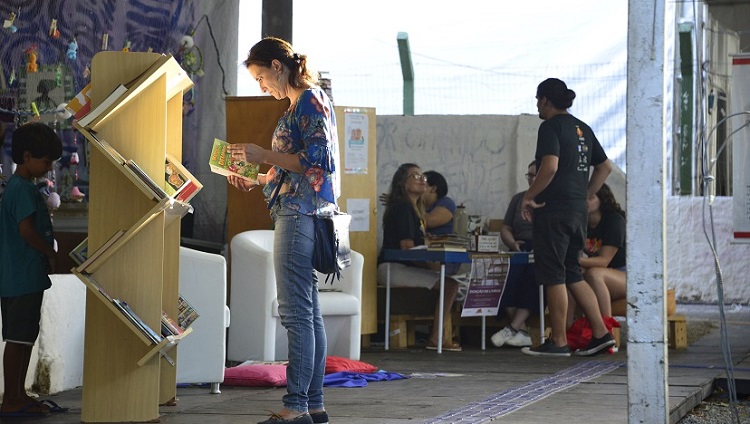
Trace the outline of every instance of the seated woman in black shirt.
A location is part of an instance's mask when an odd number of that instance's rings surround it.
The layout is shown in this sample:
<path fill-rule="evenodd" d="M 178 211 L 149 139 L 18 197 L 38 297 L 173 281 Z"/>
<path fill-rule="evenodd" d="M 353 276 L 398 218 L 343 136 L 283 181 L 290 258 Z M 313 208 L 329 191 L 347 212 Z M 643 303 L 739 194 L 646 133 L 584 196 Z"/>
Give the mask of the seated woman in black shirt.
<path fill-rule="evenodd" d="M 588 211 L 588 226 L 586 248 L 584 253 L 588 256 L 580 258 L 580 264 L 584 271 L 584 279 L 592 288 L 596 295 L 602 315 L 608 317 L 612 315 L 611 302 L 615 301 L 626 297 L 626 272 L 625 234 L 626 225 L 625 214 L 608 186 L 605 183 L 595 195 L 587 199 Z"/>
<path fill-rule="evenodd" d="M 421 197 L 425 190 L 426 180 L 417 164 L 407 163 L 401 165 L 395 173 L 389 191 L 386 196 L 386 207 L 383 219 L 383 238 L 382 249 L 410 249 L 424 244 L 425 231 L 424 208 Z M 439 289 L 440 273 L 430 269 L 431 264 L 418 262 L 410 263 L 390 262 L 392 287 L 422 287 L 430 289 Z M 458 291 L 459 283 L 450 277 L 445 277 L 444 320 L 448 316 Z M 433 323 L 426 347 L 432 350 L 437 349 L 439 320 L 439 304 L 436 305 Z M 378 260 L 378 279 L 381 284 L 386 283 L 387 266 L 380 253 Z M 461 347 L 450 340 L 444 340 L 442 349 L 449 351 L 460 351 Z"/>

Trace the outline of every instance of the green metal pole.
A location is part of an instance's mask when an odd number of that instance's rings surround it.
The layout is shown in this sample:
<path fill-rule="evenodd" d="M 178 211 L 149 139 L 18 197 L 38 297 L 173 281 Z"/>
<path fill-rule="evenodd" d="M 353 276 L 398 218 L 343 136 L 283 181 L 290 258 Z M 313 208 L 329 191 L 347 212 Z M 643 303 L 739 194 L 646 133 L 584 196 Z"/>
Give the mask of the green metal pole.
<path fill-rule="evenodd" d="M 406 32 L 398 32 L 397 39 L 403 79 L 403 115 L 414 115 L 414 74 L 409 44 L 408 35 Z"/>
<path fill-rule="evenodd" d="M 693 61 L 692 24 L 683 23 L 679 25 L 679 49 L 681 78 L 679 112 L 680 110 L 680 130 L 678 135 L 679 145 L 679 167 L 680 195 L 692 195 L 693 179 L 693 99 L 694 80 Z"/>

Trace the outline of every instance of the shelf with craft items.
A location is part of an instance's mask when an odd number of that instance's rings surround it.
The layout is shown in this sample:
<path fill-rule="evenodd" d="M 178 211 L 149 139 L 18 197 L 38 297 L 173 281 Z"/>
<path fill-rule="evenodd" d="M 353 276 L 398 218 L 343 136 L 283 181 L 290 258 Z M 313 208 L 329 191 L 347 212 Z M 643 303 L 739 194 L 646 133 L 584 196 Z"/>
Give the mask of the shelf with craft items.
<path fill-rule="evenodd" d="M 182 126 L 182 93 L 193 85 L 172 56 L 153 53 L 102 51 L 92 58 L 90 96 L 92 109 L 97 114 L 73 125 L 89 141 L 89 189 L 88 234 L 86 245 L 78 249 L 87 253 L 86 258 L 73 271 L 87 286 L 86 321 L 81 422 L 151 422 L 159 419 L 159 405 L 174 402 L 176 397 L 176 368 L 168 363 L 177 361 L 180 340 L 191 333 L 188 326 L 181 334 L 160 334 L 162 314 L 177 316 L 179 295 L 179 261 L 180 219 L 192 209 L 189 202 L 202 186 L 181 164 Z M 109 300 L 90 279 L 115 299 L 125 299 L 127 306 Z M 179 190 L 182 186 L 174 171 L 191 190 Z M 126 315 L 128 309 L 137 312 L 138 320 Z M 112 375 L 122 376 L 113 385 Z"/>

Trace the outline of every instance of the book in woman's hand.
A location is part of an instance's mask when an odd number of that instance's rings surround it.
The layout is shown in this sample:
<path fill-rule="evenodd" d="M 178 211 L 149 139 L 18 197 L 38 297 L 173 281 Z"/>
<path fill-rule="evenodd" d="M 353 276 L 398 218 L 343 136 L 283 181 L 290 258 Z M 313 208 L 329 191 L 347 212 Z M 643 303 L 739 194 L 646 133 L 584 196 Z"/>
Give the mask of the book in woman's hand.
<path fill-rule="evenodd" d="M 213 145 L 209 162 L 210 168 L 212 172 L 225 176 L 234 175 L 244 178 L 253 182 L 257 182 L 260 166 L 257 164 L 234 159 L 228 151 L 229 143 L 215 138 Z"/>

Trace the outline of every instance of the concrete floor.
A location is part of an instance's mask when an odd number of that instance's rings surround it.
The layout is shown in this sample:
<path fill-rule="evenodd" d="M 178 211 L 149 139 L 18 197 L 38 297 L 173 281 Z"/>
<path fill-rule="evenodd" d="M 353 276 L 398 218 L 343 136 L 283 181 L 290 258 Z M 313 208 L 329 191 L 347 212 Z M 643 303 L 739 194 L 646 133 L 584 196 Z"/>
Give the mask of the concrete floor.
<path fill-rule="evenodd" d="M 462 353 L 446 352 L 441 355 L 421 348 L 386 352 L 379 348 L 364 350 L 361 359 L 384 370 L 412 376 L 408 379 L 385 382 L 371 382 L 365 388 L 325 388 L 326 403 L 332 423 L 393 424 L 412 422 L 435 423 L 466 422 L 482 423 L 491 421 L 520 423 L 576 422 L 597 423 L 627 423 L 627 347 L 614 355 L 603 355 L 592 358 L 542 358 L 526 356 L 516 349 L 492 348 L 483 351 L 477 346 L 468 346 Z M 723 375 L 724 363 L 720 347 L 720 333 L 716 325 L 709 323 L 717 318 L 716 306 L 679 305 L 678 313 L 687 314 L 690 346 L 685 350 L 669 350 L 669 387 L 670 423 L 675 423 L 713 391 L 713 379 Z M 246 388 L 221 386 L 221 394 L 211 395 L 207 387 L 178 388 L 178 406 L 160 408 L 161 422 L 166 424 L 253 423 L 267 419 L 267 411 L 280 409 L 285 388 Z M 750 307 L 728 309 L 727 317 L 736 379 L 750 379 L 747 357 L 750 353 Z M 81 388 L 48 397 L 58 403 L 71 408 L 68 412 L 35 419 L 0 419 L 0 422 L 78 423 L 81 419 Z"/>

